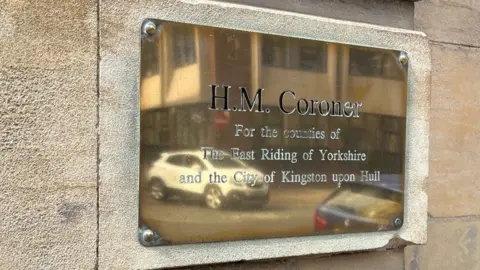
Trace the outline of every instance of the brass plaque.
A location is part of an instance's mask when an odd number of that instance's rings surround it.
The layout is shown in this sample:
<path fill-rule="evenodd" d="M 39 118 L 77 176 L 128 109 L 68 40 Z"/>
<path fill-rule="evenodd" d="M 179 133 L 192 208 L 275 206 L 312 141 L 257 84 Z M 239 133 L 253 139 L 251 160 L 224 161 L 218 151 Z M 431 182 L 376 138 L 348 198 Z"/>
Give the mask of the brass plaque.
<path fill-rule="evenodd" d="M 330 234 L 340 234 L 396 230 L 402 226 L 403 218 L 408 58 L 404 52 L 342 44 L 156 20 L 144 22 L 142 30 L 140 96 L 140 153 L 139 240 L 147 246 Z"/>

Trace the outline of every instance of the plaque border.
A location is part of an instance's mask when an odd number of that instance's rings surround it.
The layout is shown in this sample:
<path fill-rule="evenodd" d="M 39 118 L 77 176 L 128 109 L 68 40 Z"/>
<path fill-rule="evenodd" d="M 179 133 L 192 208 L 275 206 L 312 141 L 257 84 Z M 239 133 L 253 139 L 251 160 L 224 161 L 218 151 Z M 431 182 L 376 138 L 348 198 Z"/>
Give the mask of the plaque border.
<path fill-rule="evenodd" d="M 98 241 L 99 265 L 111 266 L 113 260 L 121 267 L 141 269 L 171 267 L 307 255 L 383 249 L 399 245 L 416 244 L 425 244 L 427 240 L 427 221 L 428 199 L 426 190 L 429 167 L 430 74 L 431 70 L 430 48 L 426 35 L 421 32 L 332 19 L 284 11 L 228 3 L 203 0 L 166 0 L 160 1 L 146 0 L 130 5 L 129 12 L 123 14 L 121 10 L 113 10 L 107 19 L 100 17 L 99 64 L 99 200 L 99 237 Z M 307 236 L 165 246 L 145 247 L 138 242 L 139 180 L 140 110 L 139 82 L 140 74 L 140 49 L 143 22 L 148 19 L 172 21 L 215 27 L 362 46 L 403 51 L 408 55 L 407 122 L 406 126 L 404 219 L 402 227 L 397 231 Z"/>

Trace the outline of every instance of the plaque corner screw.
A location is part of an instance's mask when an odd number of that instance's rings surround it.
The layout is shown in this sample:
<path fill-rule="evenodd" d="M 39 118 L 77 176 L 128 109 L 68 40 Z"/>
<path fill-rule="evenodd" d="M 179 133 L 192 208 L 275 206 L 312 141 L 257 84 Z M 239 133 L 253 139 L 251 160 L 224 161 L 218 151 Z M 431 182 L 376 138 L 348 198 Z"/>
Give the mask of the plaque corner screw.
<path fill-rule="evenodd" d="M 147 21 L 144 23 L 143 30 L 143 31 L 146 35 L 151 36 L 155 34 L 157 29 L 157 27 L 155 23 L 151 21 Z"/>
<path fill-rule="evenodd" d="M 142 232 L 142 240 L 146 243 L 152 243 L 154 240 L 154 234 L 152 230 L 148 229 L 147 229 Z"/>
<path fill-rule="evenodd" d="M 406 53 L 402 52 L 402 54 L 401 52 L 398 59 L 401 64 L 405 66 L 408 62 L 408 57 Z"/>
<path fill-rule="evenodd" d="M 402 221 L 401 218 L 397 218 L 394 220 L 394 224 L 397 228 L 401 226 L 402 225 Z"/>

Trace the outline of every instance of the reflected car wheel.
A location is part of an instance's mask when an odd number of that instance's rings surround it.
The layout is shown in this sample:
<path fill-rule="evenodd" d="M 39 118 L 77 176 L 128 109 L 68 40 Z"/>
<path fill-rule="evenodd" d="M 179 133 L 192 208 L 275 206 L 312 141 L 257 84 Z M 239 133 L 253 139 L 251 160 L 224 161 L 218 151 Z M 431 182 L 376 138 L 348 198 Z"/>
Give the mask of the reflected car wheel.
<path fill-rule="evenodd" d="M 220 209 L 224 207 L 225 200 L 222 194 L 220 189 L 216 186 L 208 186 L 205 192 L 205 202 L 207 207 L 211 209 Z"/>
<path fill-rule="evenodd" d="M 164 200 L 168 198 L 167 190 L 162 180 L 157 178 L 153 178 L 150 185 L 150 192 L 153 198 L 154 198 L 157 200 Z"/>

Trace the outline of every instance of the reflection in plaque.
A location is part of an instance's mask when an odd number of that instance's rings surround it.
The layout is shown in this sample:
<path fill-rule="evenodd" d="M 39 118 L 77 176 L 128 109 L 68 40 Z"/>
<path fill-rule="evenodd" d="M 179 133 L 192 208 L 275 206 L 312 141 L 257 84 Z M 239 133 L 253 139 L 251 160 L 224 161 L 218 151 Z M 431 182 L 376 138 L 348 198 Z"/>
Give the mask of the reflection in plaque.
<path fill-rule="evenodd" d="M 142 37 L 140 99 L 140 166 L 139 237 L 143 245 L 162 245 L 330 234 L 396 230 L 401 226 L 403 218 L 403 201 L 406 117 L 407 68 L 398 61 L 401 52 L 317 41 L 162 21 L 155 21 L 156 33 Z"/>

